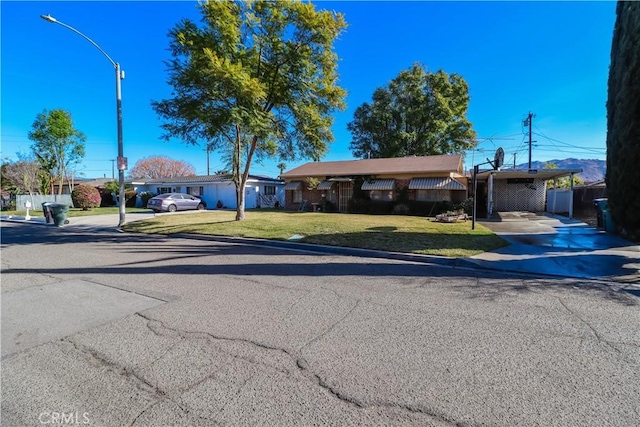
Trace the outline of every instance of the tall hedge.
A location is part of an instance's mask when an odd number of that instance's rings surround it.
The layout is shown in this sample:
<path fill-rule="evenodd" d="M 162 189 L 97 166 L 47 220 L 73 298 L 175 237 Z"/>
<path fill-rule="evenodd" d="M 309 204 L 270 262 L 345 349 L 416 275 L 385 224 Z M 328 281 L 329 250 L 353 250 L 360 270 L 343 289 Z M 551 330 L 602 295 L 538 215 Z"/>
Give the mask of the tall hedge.
<path fill-rule="evenodd" d="M 617 3 L 616 20 L 613 37 L 608 86 L 607 117 L 607 168 L 606 181 L 611 213 L 621 232 L 635 239 L 640 239 L 640 2 L 622 1 Z"/>

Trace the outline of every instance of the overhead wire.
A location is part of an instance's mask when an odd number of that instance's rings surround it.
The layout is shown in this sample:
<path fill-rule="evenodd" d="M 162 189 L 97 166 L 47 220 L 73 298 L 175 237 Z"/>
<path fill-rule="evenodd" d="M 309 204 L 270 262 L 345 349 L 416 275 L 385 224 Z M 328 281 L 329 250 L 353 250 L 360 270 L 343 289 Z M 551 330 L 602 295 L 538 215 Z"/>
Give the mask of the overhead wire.
<path fill-rule="evenodd" d="M 562 141 L 549 137 L 541 131 L 536 125 L 532 126 L 538 131 L 533 133 L 536 135 L 544 138 L 551 142 L 558 144 L 565 145 L 563 146 L 578 149 L 584 151 L 591 152 L 599 154 L 606 152 L 606 148 L 601 149 L 589 147 L 585 147 L 572 144 Z M 559 151 L 563 151 L 556 145 L 552 145 L 559 149 Z"/>

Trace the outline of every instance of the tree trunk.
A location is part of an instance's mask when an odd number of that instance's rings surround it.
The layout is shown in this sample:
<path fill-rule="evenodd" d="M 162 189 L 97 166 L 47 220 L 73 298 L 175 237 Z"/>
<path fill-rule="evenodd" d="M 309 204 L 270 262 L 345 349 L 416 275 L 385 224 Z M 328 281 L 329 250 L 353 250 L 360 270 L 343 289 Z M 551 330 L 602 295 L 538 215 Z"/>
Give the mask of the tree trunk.
<path fill-rule="evenodd" d="M 254 136 L 252 139 L 244 170 L 241 176 L 239 173 L 240 166 L 240 158 L 241 152 L 239 144 L 237 150 L 238 179 L 236 182 L 236 194 L 237 202 L 236 221 L 241 221 L 245 219 L 245 189 L 248 178 L 253 155 L 257 147 L 258 137 Z"/>
<path fill-rule="evenodd" d="M 236 186 L 236 193 L 237 205 L 236 216 L 235 221 L 241 221 L 245 219 L 245 197 L 244 190 L 245 192 L 246 181 L 241 177 L 239 182 Z"/>
<path fill-rule="evenodd" d="M 63 191 L 64 179 L 64 175 L 60 175 L 60 178 L 58 188 L 58 195 L 62 195 Z"/>

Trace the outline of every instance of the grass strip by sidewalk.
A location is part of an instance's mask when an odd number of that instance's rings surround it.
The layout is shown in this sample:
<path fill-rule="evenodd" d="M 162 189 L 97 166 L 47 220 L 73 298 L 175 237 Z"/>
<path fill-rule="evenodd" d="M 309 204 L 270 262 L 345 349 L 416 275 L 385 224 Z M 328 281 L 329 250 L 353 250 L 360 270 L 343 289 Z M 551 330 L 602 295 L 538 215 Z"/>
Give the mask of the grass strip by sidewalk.
<path fill-rule="evenodd" d="M 162 214 L 152 219 L 132 222 L 125 225 L 124 230 L 132 232 L 167 234 L 185 233 L 237 237 L 245 237 L 275 240 L 289 240 L 293 238 L 299 242 L 337 246 L 455 257 L 466 257 L 505 246 L 506 242 L 478 223 L 475 230 L 471 230 L 471 222 L 444 223 L 434 222 L 432 218 L 392 215 L 368 215 L 346 214 L 307 213 L 261 210 L 247 210 L 244 221 L 235 221 L 235 211 L 207 211 L 184 215 Z"/>

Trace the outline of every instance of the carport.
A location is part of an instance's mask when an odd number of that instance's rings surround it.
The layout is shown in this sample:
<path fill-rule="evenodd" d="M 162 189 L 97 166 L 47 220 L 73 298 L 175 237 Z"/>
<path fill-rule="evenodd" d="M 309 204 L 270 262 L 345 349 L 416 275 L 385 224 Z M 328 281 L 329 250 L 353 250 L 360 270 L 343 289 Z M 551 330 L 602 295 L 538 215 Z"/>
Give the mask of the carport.
<path fill-rule="evenodd" d="M 477 176 L 478 182 L 487 183 L 483 187 L 486 194 L 479 194 L 478 201 L 486 200 L 487 217 L 491 217 L 494 212 L 509 212 L 518 211 L 541 212 L 545 211 L 546 193 L 546 183 L 550 180 L 554 180 L 554 191 L 557 191 L 557 179 L 569 176 L 571 184 L 570 189 L 569 218 L 573 217 L 573 178 L 576 173 L 581 173 L 582 169 L 534 169 L 530 170 L 490 170 L 480 172 Z"/>

